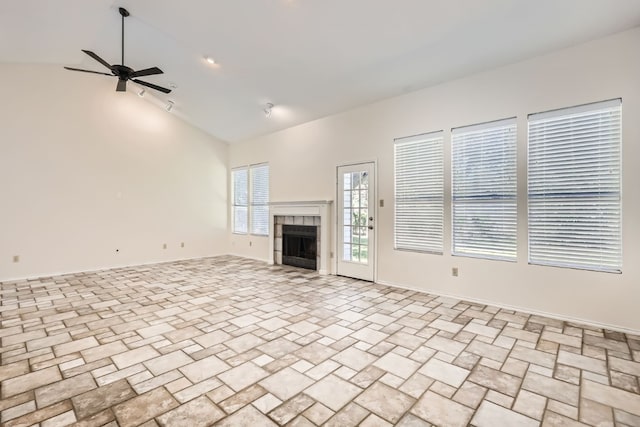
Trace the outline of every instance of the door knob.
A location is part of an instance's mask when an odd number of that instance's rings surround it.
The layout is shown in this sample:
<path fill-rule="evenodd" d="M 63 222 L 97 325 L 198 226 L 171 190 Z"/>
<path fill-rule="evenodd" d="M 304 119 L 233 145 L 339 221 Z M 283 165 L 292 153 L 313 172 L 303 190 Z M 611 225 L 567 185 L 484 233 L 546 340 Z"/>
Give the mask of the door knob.
<path fill-rule="evenodd" d="M 369 230 L 373 230 L 374 227 L 370 225 L 368 227 Z"/>

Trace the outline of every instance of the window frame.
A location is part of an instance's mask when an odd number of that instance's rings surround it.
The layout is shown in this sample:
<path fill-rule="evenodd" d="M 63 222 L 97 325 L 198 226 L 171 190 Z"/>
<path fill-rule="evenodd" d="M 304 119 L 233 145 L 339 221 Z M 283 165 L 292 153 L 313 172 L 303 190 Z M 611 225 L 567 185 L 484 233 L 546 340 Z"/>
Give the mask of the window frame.
<path fill-rule="evenodd" d="M 444 251 L 444 221 L 445 199 L 444 166 L 444 131 L 441 130 L 422 134 L 394 139 L 394 250 L 442 255 Z M 399 163 L 398 147 L 413 145 L 418 149 L 422 149 L 432 153 L 437 153 L 436 164 L 433 168 L 428 170 L 420 169 L 432 178 L 423 188 L 418 187 L 412 191 L 422 190 L 424 194 L 418 197 L 398 197 Z M 411 201 L 415 201 L 413 210 L 420 211 L 419 202 L 428 203 L 434 201 L 440 205 L 438 213 L 438 205 L 428 213 L 434 213 L 431 218 L 439 218 L 439 224 L 433 226 L 430 230 L 410 236 L 414 244 L 404 235 L 401 242 L 398 236 L 402 233 L 408 235 L 409 231 L 399 231 L 400 226 L 411 229 L 419 226 L 399 222 L 399 206 L 404 205 L 411 209 Z M 418 159 L 416 161 L 430 160 L 428 154 L 424 154 L 424 158 Z M 436 238 L 430 239 L 424 237 L 429 234 L 435 234 Z M 423 222 L 428 222 L 428 214 L 423 218 Z M 411 191 L 410 187 L 403 191 Z M 424 147 L 419 146 L 424 143 Z"/>
<path fill-rule="evenodd" d="M 622 255 L 622 98 L 614 99 L 547 111 L 528 115 L 527 152 L 527 206 L 528 264 L 533 265 L 548 266 L 611 273 L 621 273 L 623 260 Z M 599 257 L 594 254 L 593 259 L 603 259 L 602 254 L 614 254 L 617 262 L 608 266 L 603 263 L 588 262 L 589 258 L 583 255 L 583 259 L 574 255 L 572 259 L 567 254 L 571 250 L 571 245 L 557 246 L 559 255 L 554 259 L 545 254 L 543 249 L 532 249 L 532 227 L 539 227 L 538 222 L 545 220 L 544 216 L 533 218 L 532 207 L 538 201 L 547 202 L 548 206 L 567 207 L 568 211 L 572 203 L 577 206 L 582 202 L 586 206 L 595 206 L 588 200 L 603 201 L 602 207 L 599 213 L 603 215 L 607 207 L 605 203 L 608 197 L 586 197 L 591 193 L 583 191 L 591 182 L 582 186 L 575 186 L 572 193 L 565 189 L 565 197 L 560 197 L 560 189 L 554 190 L 559 193 L 552 197 L 532 196 L 532 181 L 537 177 L 532 177 L 532 124 L 547 122 L 554 120 L 560 121 L 563 117 L 566 121 L 575 120 L 590 114 L 595 115 L 606 113 L 608 110 L 618 115 L 617 120 L 612 120 L 616 127 L 613 131 L 604 134 L 616 145 L 609 147 L 604 144 L 605 149 L 617 151 L 617 156 L 608 157 L 615 160 L 617 188 L 609 198 L 610 205 L 614 207 L 612 212 L 617 212 L 616 221 L 612 223 L 590 217 L 592 223 L 596 224 L 593 229 L 586 230 L 588 232 L 615 227 L 616 232 L 604 236 L 614 239 L 607 241 L 612 241 L 618 248 L 617 253 L 601 250 Z M 571 130 L 568 137 L 562 140 L 564 145 L 560 149 L 568 150 L 572 139 L 576 139 L 575 131 Z M 603 173 L 591 167 L 595 182 L 600 183 Z M 604 139 L 600 134 L 598 139 L 593 141 L 597 144 Z M 591 159 L 595 157 L 586 155 L 579 160 Z M 566 213 L 564 216 L 559 216 L 560 220 L 569 217 Z M 557 155 L 556 161 L 566 155 Z M 535 181 L 536 185 L 540 186 L 538 177 Z M 618 138 L 611 138 L 612 134 L 616 134 Z M 587 244 L 583 248 L 592 249 Z M 574 223 L 579 224 L 578 220 L 574 219 Z M 570 171 L 561 170 L 565 173 L 570 173 Z M 595 246 L 596 254 L 599 247 Z M 563 212 L 559 210 L 554 215 Z M 599 155 L 602 149 L 598 148 Z M 597 121 L 602 122 L 602 117 Z M 574 168 L 578 168 L 574 162 Z M 544 203 L 543 208 L 548 207 Z M 574 178 L 576 182 L 581 181 Z M 604 126 L 599 126 L 599 130 Z M 596 166 L 600 166 L 599 162 Z"/>
<path fill-rule="evenodd" d="M 517 116 L 502 119 L 451 128 L 451 255 L 465 257 L 512 262 L 518 262 L 518 157 Z M 470 183 L 464 178 L 457 178 L 458 166 L 466 161 L 478 165 L 479 169 L 470 168 L 475 179 L 493 179 L 497 186 L 483 181 L 470 188 Z M 471 227 L 466 221 L 473 215 L 477 215 L 479 224 L 477 228 Z M 480 226 L 488 227 L 485 241 L 473 235 L 481 233 Z M 469 213 L 456 215 L 456 207 L 467 208 Z M 472 144 L 484 144 L 496 151 L 492 151 Z M 459 196 L 457 192 L 458 183 L 462 188 Z M 457 242 L 467 242 L 457 248 Z M 493 175 L 492 170 L 499 170 L 499 173 Z M 500 250 L 500 239 L 504 250 Z M 507 153 L 500 158 L 500 153 Z"/>
<path fill-rule="evenodd" d="M 269 164 L 266 162 L 249 165 L 248 181 L 249 193 L 249 197 L 248 202 L 249 206 L 248 213 L 248 230 L 250 235 L 259 236 L 268 236 L 271 225 L 269 224 L 270 210 L 269 206 L 270 188 L 270 173 Z M 256 170 L 261 168 L 266 168 L 266 202 L 262 203 L 255 203 L 256 194 L 254 194 L 253 175 L 252 171 Z M 254 212 L 256 207 L 266 207 L 266 222 L 267 228 L 265 233 L 257 232 L 254 227 Z"/>
<path fill-rule="evenodd" d="M 271 225 L 269 224 L 270 196 L 270 186 L 269 163 L 263 162 L 243 166 L 239 166 L 231 169 L 231 231 L 233 234 L 253 236 L 268 236 Z M 262 203 L 254 203 L 255 195 L 254 197 L 252 180 L 253 178 L 252 171 L 262 167 L 267 167 L 267 178 L 266 187 L 267 193 L 266 202 Z M 255 207 L 263 207 L 267 206 L 267 229 L 265 233 L 256 232 L 254 228 L 253 213 Z M 246 204 L 237 203 L 236 193 L 237 189 L 236 182 L 236 172 L 245 172 L 246 186 L 242 189 L 245 194 Z M 246 230 L 238 230 L 236 226 L 237 208 L 244 208 L 245 212 L 245 216 Z"/>

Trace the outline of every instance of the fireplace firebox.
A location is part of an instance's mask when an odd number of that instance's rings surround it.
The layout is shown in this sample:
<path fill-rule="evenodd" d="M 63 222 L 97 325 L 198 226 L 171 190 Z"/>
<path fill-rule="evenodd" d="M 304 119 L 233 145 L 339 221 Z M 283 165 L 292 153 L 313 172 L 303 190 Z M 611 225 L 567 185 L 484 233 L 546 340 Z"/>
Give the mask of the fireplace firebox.
<path fill-rule="evenodd" d="M 282 230 L 282 264 L 316 270 L 317 266 L 317 226 L 293 225 L 288 225 L 284 224 Z"/>

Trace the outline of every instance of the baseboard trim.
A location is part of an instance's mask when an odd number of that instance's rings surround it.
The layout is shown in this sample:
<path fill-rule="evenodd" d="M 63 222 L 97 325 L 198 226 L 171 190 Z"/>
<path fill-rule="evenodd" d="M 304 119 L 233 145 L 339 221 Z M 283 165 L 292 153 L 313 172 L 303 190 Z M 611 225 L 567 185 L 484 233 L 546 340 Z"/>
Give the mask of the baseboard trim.
<path fill-rule="evenodd" d="M 230 255 L 225 253 L 218 253 L 220 254 L 215 254 L 192 257 L 178 258 L 166 260 L 137 263 L 127 264 L 120 264 L 111 266 L 95 267 L 91 267 L 87 269 L 77 270 L 72 270 L 60 272 L 40 273 L 30 276 L 24 276 L 13 278 L 0 278 L 0 282 L 11 282 L 27 280 L 35 280 L 47 277 L 52 277 L 73 274 L 91 273 L 96 272 L 114 269 L 161 264 L 190 260 L 196 260 L 221 256 Z"/>
<path fill-rule="evenodd" d="M 264 258 L 248 256 L 234 253 L 229 253 L 225 255 L 238 257 L 252 260 L 257 261 L 264 262 L 268 264 L 270 264 L 268 259 Z"/>
<path fill-rule="evenodd" d="M 498 302 L 469 297 L 460 295 L 445 293 L 429 289 L 422 289 L 382 280 L 377 280 L 375 283 L 400 289 L 409 290 L 417 292 L 456 299 L 484 305 L 488 305 L 508 310 L 523 312 L 523 313 L 542 316 L 573 323 L 582 324 L 593 327 L 621 332 L 633 335 L 640 335 L 640 331 L 620 326 L 603 323 L 585 319 L 568 316 L 556 313 L 552 313 L 528 308 L 499 303 Z"/>

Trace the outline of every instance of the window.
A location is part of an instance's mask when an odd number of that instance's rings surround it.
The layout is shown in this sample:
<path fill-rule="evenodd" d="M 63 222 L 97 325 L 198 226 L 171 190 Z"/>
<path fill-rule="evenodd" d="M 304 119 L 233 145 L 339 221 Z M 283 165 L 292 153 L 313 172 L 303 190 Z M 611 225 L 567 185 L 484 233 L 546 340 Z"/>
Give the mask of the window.
<path fill-rule="evenodd" d="M 258 235 L 268 235 L 269 231 L 269 168 L 267 164 L 255 165 L 250 167 L 251 187 L 251 233 Z"/>
<path fill-rule="evenodd" d="M 612 272 L 621 271 L 621 107 L 621 99 L 529 115 L 528 200 L 529 263 Z"/>
<path fill-rule="evenodd" d="M 443 253 L 443 198 L 444 194 L 443 167 L 443 131 L 397 139 L 394 144 L 395 158 L 395 249 Z"/>
<path fill-rule="evenodd" d="M 453 254 L 476 257 L 515 261 L 517 252 L 517 157 L 516 118 L 457 128 L 452 130 L 452 190 Z"/>
<path fill-rule="evenodd" d="M 245 166 L 244 168 L 235 169 L 232 171 L 233 205 L 233 224 L 232 229 L 234 233 L 241 233 L 246 234 L 248 231 L 248 170 Z"/>
<path fill-rule="evenodd" d="M 260 235 L 268 235 L 269 231 L 269 168 L 267 164 L 259 164 L 248 167 L 237 168 L 232 171 L 233 208 L 233 220 L 232 229 L 234 233 L 245 234 L 250 230 L 251 234 Z"/>

